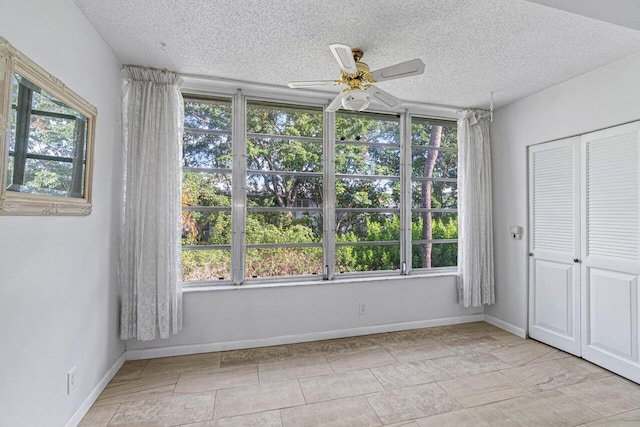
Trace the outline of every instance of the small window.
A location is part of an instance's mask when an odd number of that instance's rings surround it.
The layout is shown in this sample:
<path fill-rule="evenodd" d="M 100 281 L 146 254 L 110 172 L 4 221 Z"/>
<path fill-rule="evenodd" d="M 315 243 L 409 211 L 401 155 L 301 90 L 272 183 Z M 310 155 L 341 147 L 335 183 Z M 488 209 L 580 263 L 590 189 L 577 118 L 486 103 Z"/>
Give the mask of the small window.
<path fill-rule="evenodd" d="M 230 100 L 216 99 L 204 100 L 185 96 L 184 111 L 184 123 L 182 205 L 183 281 L 231 280 L 231 200 L 232 158 L 231 123 L 232 109 Z"/>
<path fill-rule="evenodd" d="M 458 216 L 457 211 L 457 163 L 458 155 L 456 123 L 413 118 L 412 122 L 411 153 L 412 235 L 412 269 L 420 269 L 457 266 L 457 257 Z"/>

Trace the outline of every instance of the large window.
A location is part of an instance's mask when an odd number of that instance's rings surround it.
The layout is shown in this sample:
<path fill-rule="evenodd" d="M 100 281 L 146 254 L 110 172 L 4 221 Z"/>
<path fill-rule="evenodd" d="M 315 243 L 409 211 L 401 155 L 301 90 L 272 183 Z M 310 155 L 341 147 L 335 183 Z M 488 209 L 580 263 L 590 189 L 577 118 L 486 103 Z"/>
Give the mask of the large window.
<path fill-rule="evenodd" d="M 396 270 L 400 268 L 400 153 L 399 120 L 397 116 L 344 112 L 336 113 L 335 169 L 336 211 L 336 273 L 363 271 Z"/>
<path fill-rule="evenodd" d="M 250 278 L 323 274 L 322 230 L 323 124 L 322 108 L 302 108 L 264 103 L 250 102 L 247 106 L 247 188 L 246 246 L 245 277 Z"/>
<path fill-rule="evenodd" d="M 205 98 L 185 95 L 185 130 L 183 156 L 183 278 L 185 282 L 242 283 L 269 279 L 336 278 L 384 272 L 388 274 L 410 274 L 412 270 L 455 266 L 457 257 L 457 154 L 456 123 L 392 114 L 345 112 L 327 114 L 319 107 L 248 100 L 239 95 L 229 99 Z"/>

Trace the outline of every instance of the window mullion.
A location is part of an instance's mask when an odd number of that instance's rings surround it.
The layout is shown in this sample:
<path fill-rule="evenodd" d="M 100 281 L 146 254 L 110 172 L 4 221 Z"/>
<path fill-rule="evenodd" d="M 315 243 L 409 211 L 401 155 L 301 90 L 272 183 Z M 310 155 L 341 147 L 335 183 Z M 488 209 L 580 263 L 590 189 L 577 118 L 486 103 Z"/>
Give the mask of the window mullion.
<path fill-rule="evenodd" d="M 245 96 L 240 92 L 233 96 L 232 117 L 233 122 L 232 131 L 232 225 L 232 272 L 231 277 L 234 284 L 239 285 L 243 283 L 245 275 L 246 231 L 245 233 L 246 221 L 246 173 L 247 167 L 246 144 L 246 103 Z"/>
<path fill-rule="evenodd" d="M 336 214 L 335 207 L 336 203 L 335 182 L 335 113 L 324 111 L 323 114 L 323 219 L 323 244 L 324 278 L 331 281 L 335 275 L 335 258 Z"/>
<path fill-rule="evenodd" d="M 400 204 L 400 252 L 401 274 L 410 275 L 412 264 L 412 254 L 411 237 L 412 229 L 411 206 L 412 202 L 411 187 L 411 173 L 412 169 L 411 154 L 411 116 L 405 111 L 400 118 Z"/>

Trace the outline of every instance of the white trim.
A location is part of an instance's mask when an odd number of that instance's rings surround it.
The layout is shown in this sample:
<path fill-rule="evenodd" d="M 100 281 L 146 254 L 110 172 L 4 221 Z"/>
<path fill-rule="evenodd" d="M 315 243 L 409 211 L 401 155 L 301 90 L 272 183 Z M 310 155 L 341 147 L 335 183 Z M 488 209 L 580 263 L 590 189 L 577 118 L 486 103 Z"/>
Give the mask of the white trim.
<path fill-rule="evenodd" d="M 482 321 L 485 315 L 478 314 L 445 318 L 408 322 L 378 325 L 304 334 L 245 340 L 211 343 L 196 344 L 136 350 L 127 350 L 127 360 L 135 360 L 212 352 L 270 346 L 331 339 L 398 331 L 430 327 L 450 325 Z"/>
<path fill-rule="evenodd" d="M 78 425 L 93 405 L 99 396 L 126 361 L 127 357 L 126 352 L 123 352 L 118 358 L 101 379 L 70 418 L 65 425 L 65 427 L 74 427 Z"/>
<path fill-rule="evenodd" d="M 499 328 L 525 339 L 527 338 L 527 334 L 526 330 L 489 315 L 484 313 L 483 320 L 488 323 Z"/>

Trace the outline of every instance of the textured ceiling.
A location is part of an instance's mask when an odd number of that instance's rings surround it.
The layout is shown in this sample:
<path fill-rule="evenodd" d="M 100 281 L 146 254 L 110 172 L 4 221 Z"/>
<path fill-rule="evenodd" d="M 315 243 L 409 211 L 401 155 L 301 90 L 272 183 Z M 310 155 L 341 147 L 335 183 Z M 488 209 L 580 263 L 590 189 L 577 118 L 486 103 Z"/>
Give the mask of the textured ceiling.
<path fill-rule="evenodd" d="M 369 64 L 372 70 L 418 57 L 426 63 L 424 75 L 380 83 L 380 87 L 403 100 L 461 107 L 488 107 L 490 91 L 494 91 L 495 105 L 500 106 L 621 58 L 640 50 L 640 31 L 522 0 L 340 0 L 245 0 L 223 1 L 201 0 L 73 0 L 124 63 L 169 69 L 180 73 L 203 75 L 284 86 L 290 80 L 334 79 L 339 77 L 339 69 L 328 47 L 332 43 L 341 43 L 364 49 L 363 61 Z"/>

